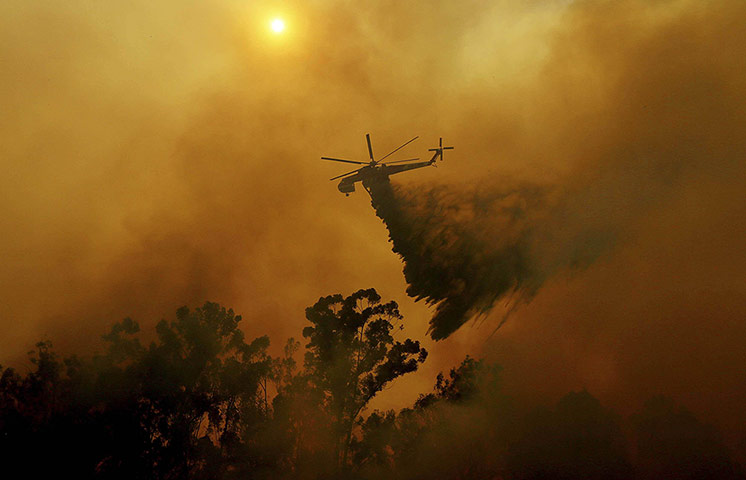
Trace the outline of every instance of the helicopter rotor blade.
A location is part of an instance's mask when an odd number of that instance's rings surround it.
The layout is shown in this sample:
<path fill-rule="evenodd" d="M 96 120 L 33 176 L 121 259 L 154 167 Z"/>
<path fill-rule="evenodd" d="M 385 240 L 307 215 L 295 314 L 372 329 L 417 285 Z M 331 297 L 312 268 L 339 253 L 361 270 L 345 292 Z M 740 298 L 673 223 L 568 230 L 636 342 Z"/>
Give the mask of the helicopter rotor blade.
<path fill-rule="evenodd" d="M 415 137 L 408 141 L 403 144 L 379 159 L 379 162 L 391 155 L 410 143 L 419 138 L 419 136 L 415 136 Z"/>
<path fill-rule="evenodd" d="M 333 161 L 347 163 L 357 164 L 361 165 L 365 165 L 367 162 L 354 161 L 350 160 L 334 158 L 330 157 L 321 157 L 322 160 Z"/>
<path fill-rule="evenodd" d="M 336 180 L 336 179 L 347 176 L 351 174 L 357 173 L 360 169 L 356 169 L 356 170 L 351 171 L 334 177 L 329 180 L 331 181 Z"/>
<path fill-rule="evenodd" d="M 383 165 L 387 165 L 392 164 L 406 162 L 419 160 L 419 157 L 415 158 L 413 158 L 401 160 L 391 161 L 383 163 Z"/>
<path fill-rule="evenodd" d="M 366 138 L 371 162 L 375 162 L 371 143 L 370 134 L 366 134 Z"/>
<path fill-rule="evenodd" d="M 435 148 L 428 149 L 428 151 L 431 151 L 436 152 L 436 156 L 434 158 L 440 157 L 441 160 L 443 160 L 443 155 L 445 150 L 452 150 L 455 148 L 451 146 L 449 146 L 443 147 L 442 141 L 442 137 L 440 137 L 439 140 L 439 146 Z"/>

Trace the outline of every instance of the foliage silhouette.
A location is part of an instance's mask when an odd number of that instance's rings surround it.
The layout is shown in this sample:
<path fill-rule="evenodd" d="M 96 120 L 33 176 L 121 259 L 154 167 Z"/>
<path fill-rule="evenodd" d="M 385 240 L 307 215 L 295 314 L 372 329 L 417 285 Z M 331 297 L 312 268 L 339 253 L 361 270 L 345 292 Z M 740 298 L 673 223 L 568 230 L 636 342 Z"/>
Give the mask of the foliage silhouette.
<path fill-rule="evenodd" d="M 23 378 L 10 369 L 3 371 L 0 398 L 3 451 L 37 475 L 46 474 L 61 468 L 80 477 L 119 478 L 225 478 L 229 471 L 238 471 L 253 460 L 244 452 L 252 442 L 252 427 L 263 420 L 259 382 L 270 374 L 271 358 L 265 353 L 269 343 L 267 337 L 261 337 L 247 344 L 238 324 L 242 318 L 212 302 L 194 310 L 180 308 L 172 322 L 162 321 L 156 326 L 157 338 L 146 348 L 137 337 L 139 325 L 128 318 L 117 324 L 103 337 L 107 344 L 106 352 L 85 363 L 73 357 L 60 363 L 48 343 L 40 343 L 31 358 L 37 369 Z M 41 450 L 51 463 L 30 461 Z"/>
<path fill-rule="evenodd" d="M 505 446 L 505 434 L 508 430 L 505 420 L 512 416 L 509 399 L 502 391 L 499 367 L 467 356 L 459 366 L 450 370 L 448 377 L 442 374 L 438 375 L 432 392 L 419 396 L 412 408 L 403 409 L 398 415 L 393 411 L 372 413 L 365 421 L 360 422 L 360 436 L 353 444 L 355 461 L 365 478 L 491 478 L 501 473 L 495 453 Z"/>
<path fill-rule="evenodd" d="M 404 342 L 395 341 L 392 332 L 402 317 L 395 302 L 381 303 L 381 296 L 373 289 L 362 289 L 345 298 L 340 294 L 324 297 L 306 310 L 306 317 L 312 325 L 305 328 L 302 335 L 310 341 L 306 344 L 305 367 L 311 383 L 323 392 L 325 405 L 331 414 L 336 432 L 335 453 L 338 465 L 346 466 L 355 421 L 362 410 L 375 395 L 387 384 L 400 376 L 416 370 L 419 364 L 425 361 L 428 352 L 416 341 L 407 338 Z"/>
<path fill-rule="evenodd" d="M 673 401 L 667 397 L 659 396 L 647 401 L 642 409 L 633 419 L 638 455 L 639 477 L 643 479 L 665 478 L 675 480 L 688 480 L 699 479 L 703 480 L 718 479 L 727 480 L 745 477 L 741 468 L 732 461 L 729 453 L 715 429 L 698 421 L 691 413 L 684 409 L 676 407 Z"/>
<path fill-rule="evenodd" d="M 539 409 L 527 416 L 515 441 L 511 443 L 508 454 L 507 466 L 513 478 L 521 480 L 558 479 L 629 479 L 632 473 L 625 442 L 616 414 L 602 406 L 598 400 L 585 391 L 568 393 L 559 401 L 554 409 Z"/>
<path fill-rule="evenodd" d="M 302 369 L 295 360 L 301 343 L 289 338 L 280 357 L 269 356 L 267 336 L 246 341 L 240 327 L 241 317 L 213 302 L 193 310 L 178 308 L 174 320 L 158 322 L 151 342 L 145 346 L 138 323 L 126 318 L 104 335 L 105 350 L 95 356 L 59 358 L 49 342 L 40 342 L 29 354 L 32 369 L 24 375 L 11 368 L 0 369 L 0 456 L 6 471 L 20 470 L 33 479 L 63 474 L 77 478 L 180 479 L 289 478 L 430 479 L 609 479 L 742 480 L 746 477 L 715 429 L 704 424 L 665 397 L 654 397 L 629 420 L 619 416 L 585 391 L 567 394 L 555 406 L 530 409 L 512 399 L 502 387 L 500 366 L 469 357 L 445 374 L 438 374 L 431 392 L 419 396 L 410 409 L 361 414 L 374 396 L 395 379 L 418 368 L 428 354 L 415 340 L 396 341 L 393 334 L 402 319 L 395 302 L 382 303 L 374 289 L 324 297 L 305 311 L 309 324 L 302 332 L 307 342 Z"/>

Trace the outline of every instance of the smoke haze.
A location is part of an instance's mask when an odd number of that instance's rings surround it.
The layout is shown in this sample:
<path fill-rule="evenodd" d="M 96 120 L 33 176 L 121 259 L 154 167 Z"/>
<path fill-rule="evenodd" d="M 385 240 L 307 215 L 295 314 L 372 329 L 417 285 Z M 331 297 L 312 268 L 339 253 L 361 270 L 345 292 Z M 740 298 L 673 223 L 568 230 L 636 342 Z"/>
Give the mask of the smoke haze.
<path fill-rule="evenodd" d="M 97 336 L 125 315 L 153 323 L 181 305 L 218 301 L 244 315 L 250 334 L 269 334 L 276 345 L 303 328 L 303 309 L 321 296 L 371 286 L 401 304 L 409 336 L 424 338 L 434 314 L 433 335 L 442 339 L 477 312 L 489 313 L 480 328 L 463 328 L 433 347 L 427 364 L 408 385 L 392 387 L 387 402 L 400 405 L 430 386 L 433 374 L 480 348 L 504 364 L 507 382 L 524 397 L 546 397 L 585 387 L 610 404 L 633 407 L 651 393 L 669 393 L 711 420 L 743 432 L 745 311 L 746 157 L 746 5 L 739 1 L 509 2 L 235 2 L 229 0 L 199 4 L 134 1 L 126 5 L 11 1 L 0 4 L 2 175 L 0 179 L 0 307 L 2 364 L 15 363 L 42 336 L 67 349 L 94 349 Z M 345 171 L 317 160 L 322 155 L 365 158 L 365 132 L 371 132 L 375 151 L 387 151 L 418 133 L 425 143 L 405 149 L 416 156 L 440 137 L 456 148 L 439 167 L 393 176 L 393 195 L 410 216 L 408 239 L 429 245 L 444 231 L 455 249 L 429 254 L 414 266 L 405 255 L 405 278 L 382 225 L 360 192 L 346 200 L 327 179 Z M 452 317 L 409 299 L 406 292 L 434 303 L 453 296 L 428 282 L 448 265 L 459 265 L 449 289 L 461 274 L 468 302 Z M 265 25 L 274 14 L 287 16 L 287 36 L 271 38 Z M 485 344 L 508 310 L 501 301 L 517 291 L 510 321 Z"/>

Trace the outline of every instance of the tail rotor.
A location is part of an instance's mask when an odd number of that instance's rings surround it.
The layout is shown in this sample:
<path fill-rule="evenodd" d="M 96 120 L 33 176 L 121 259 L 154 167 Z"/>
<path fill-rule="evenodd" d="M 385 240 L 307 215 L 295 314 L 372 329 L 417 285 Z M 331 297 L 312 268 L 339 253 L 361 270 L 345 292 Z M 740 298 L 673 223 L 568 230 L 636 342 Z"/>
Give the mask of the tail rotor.
<path fill-rule="evenodd" d="M 430 162 L 433 163 L 438 159 L 438 156 L 442 161 L 444 158 L 444 150 L 451 150 L 455 148 L 452 146 L 448 146 L 444 147 L 443 144 L 442 137 L 439 138 L 439 143 L 438 147 L 429 149 L 427 150 L 430 151 L 436 152 Z"/>

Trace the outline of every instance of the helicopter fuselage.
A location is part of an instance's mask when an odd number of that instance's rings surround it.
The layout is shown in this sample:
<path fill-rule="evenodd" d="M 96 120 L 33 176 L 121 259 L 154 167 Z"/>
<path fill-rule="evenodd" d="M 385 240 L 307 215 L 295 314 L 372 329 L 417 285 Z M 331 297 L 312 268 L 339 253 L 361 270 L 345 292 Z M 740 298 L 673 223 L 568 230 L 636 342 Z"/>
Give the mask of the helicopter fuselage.
<path fill-rule="evenodd" d="M 390 175 L 427 166 L 434 164 L 434 159 L 433 160 L 406 164 L 402 165 L 368 165 L 362 168 L 355 174 L 344 178 L 339 182 L 338 187 L 339 191 L 348 195 L 355 191 L 355 183 L 362 182 L 365 188 L 367 184 L 385 181 Z"/>

